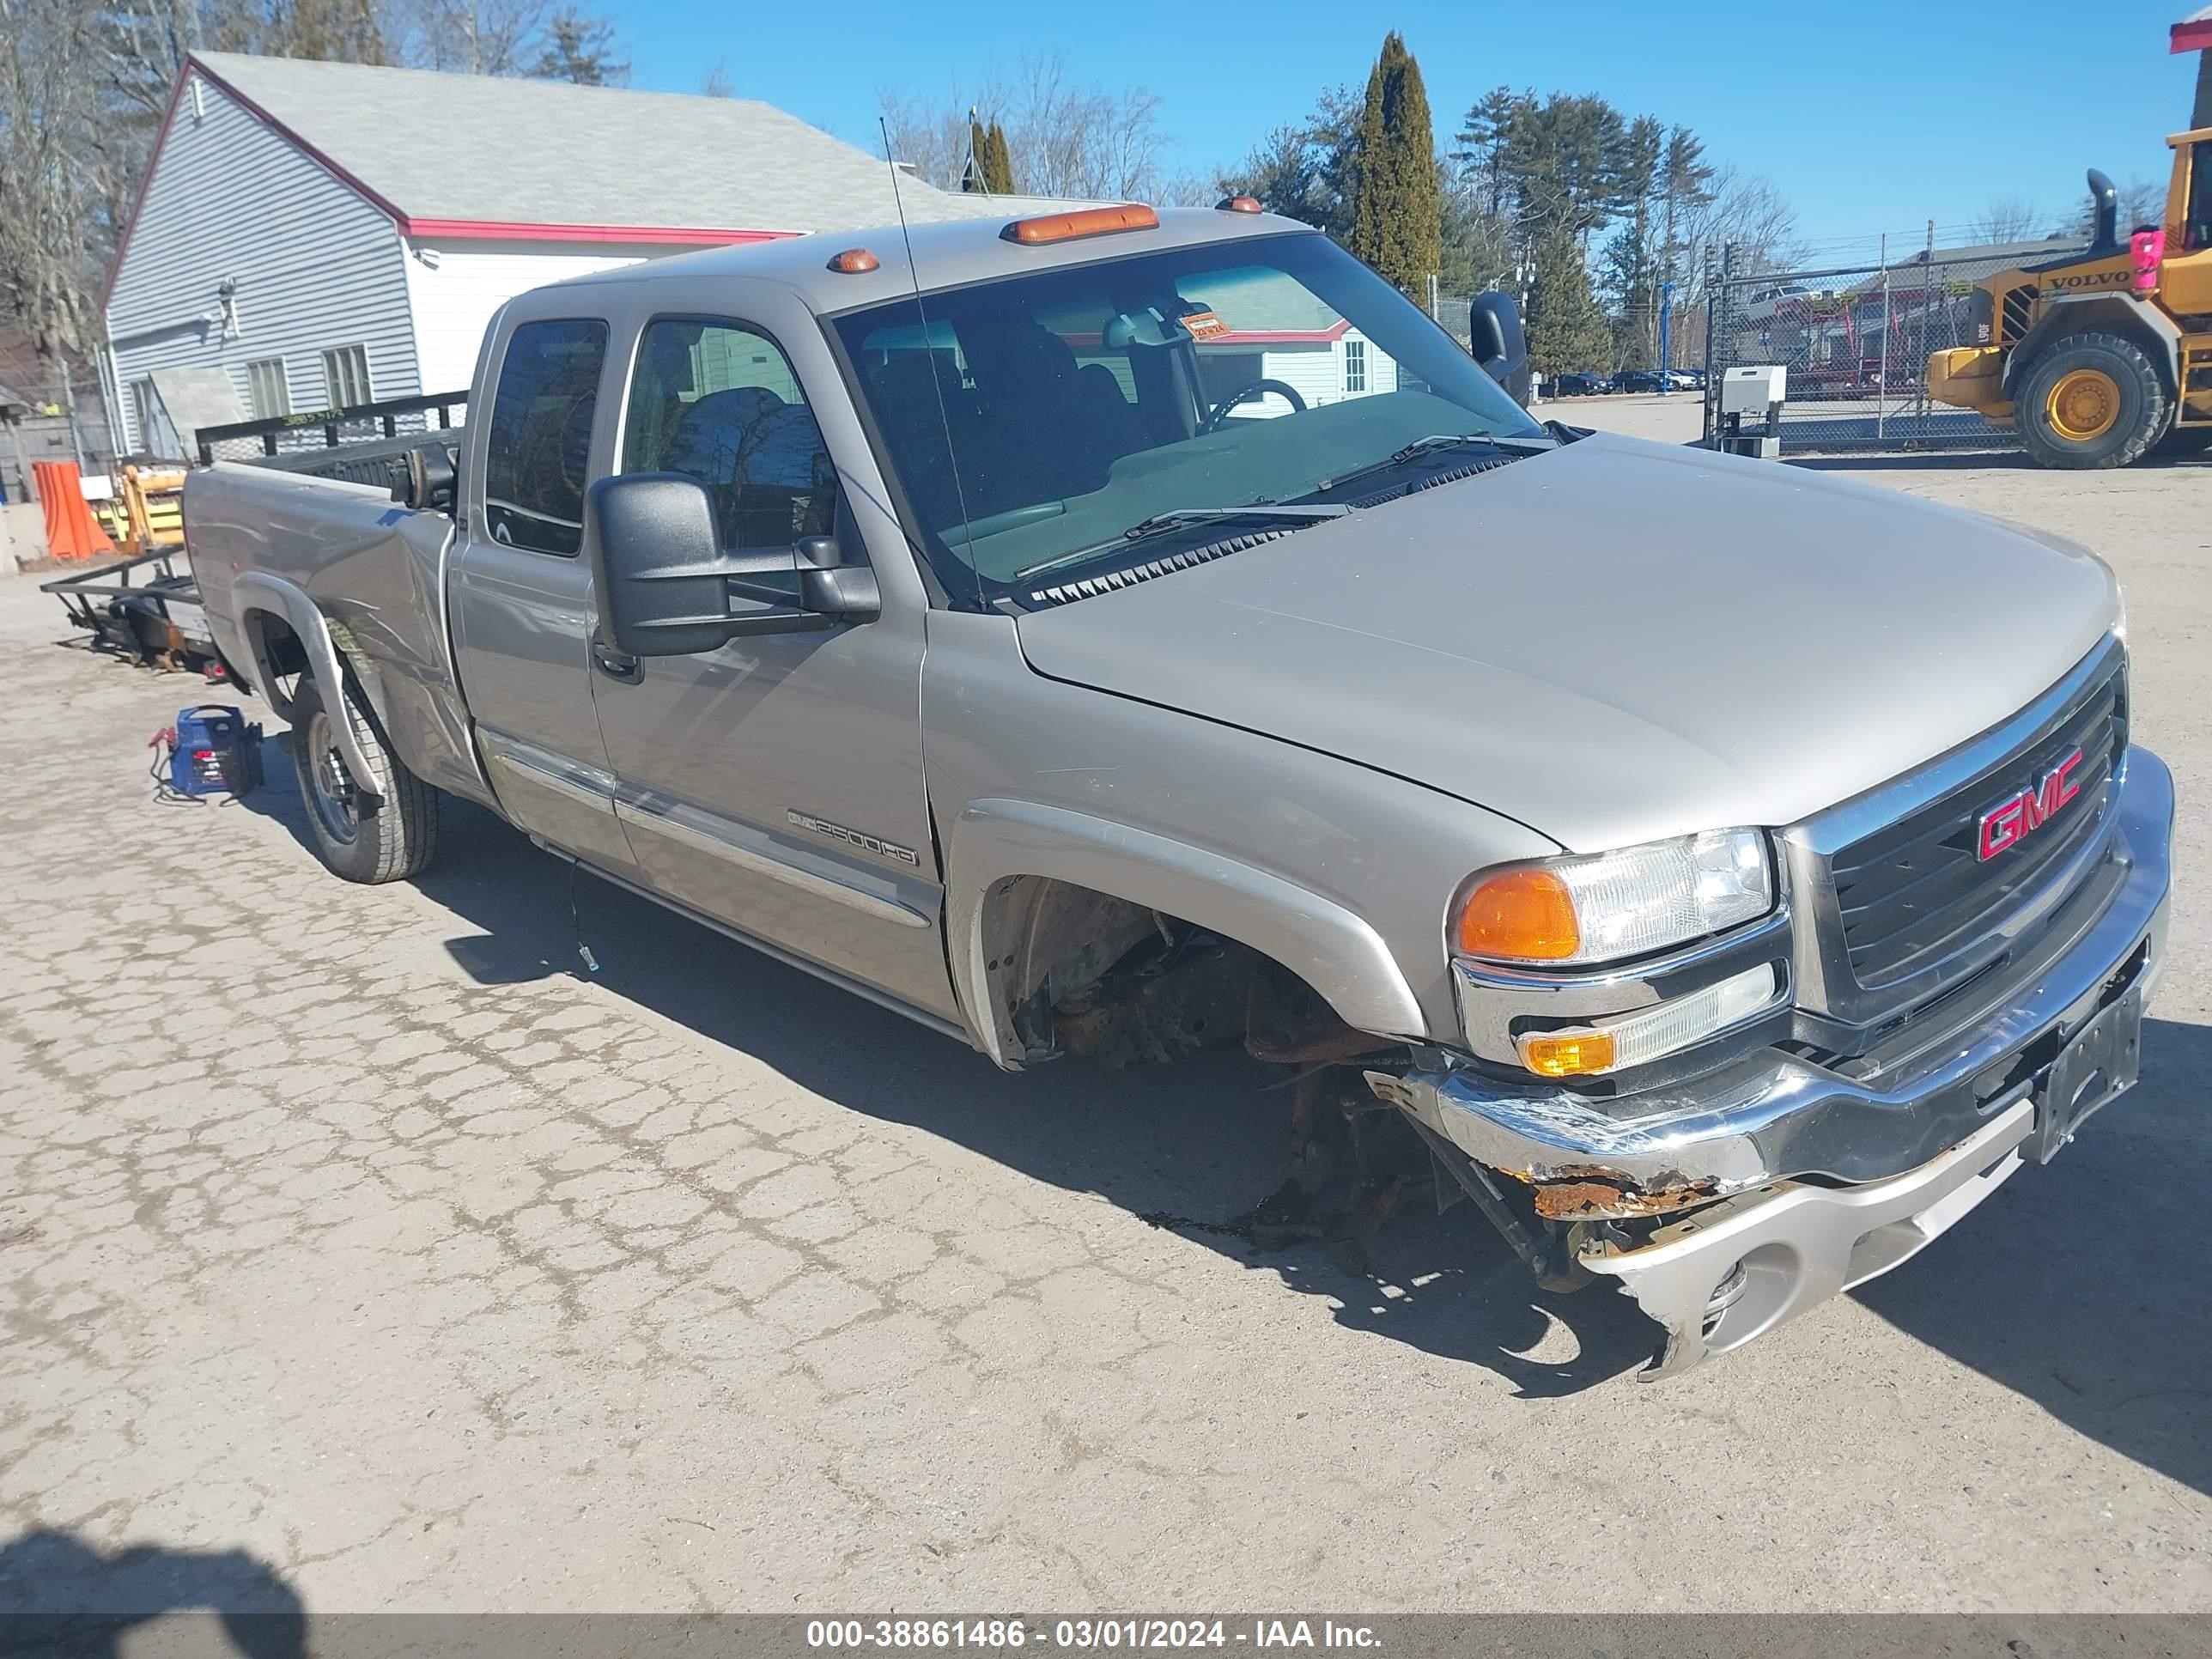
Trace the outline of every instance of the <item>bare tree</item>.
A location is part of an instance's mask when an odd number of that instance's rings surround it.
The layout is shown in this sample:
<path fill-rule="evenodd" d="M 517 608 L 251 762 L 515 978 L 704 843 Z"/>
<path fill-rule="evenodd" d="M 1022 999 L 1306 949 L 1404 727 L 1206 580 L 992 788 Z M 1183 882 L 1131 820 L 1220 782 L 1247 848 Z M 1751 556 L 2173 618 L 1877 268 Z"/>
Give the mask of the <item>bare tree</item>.
<path fill-rule="evenodd" d="M 1991 198 L 1971 225 L 1969 233 L 1975 242 L 1995 244 L 2033 240 L 2037 236 L 2037 227 L 2045 218 L 2033 203 L 2015 195 Z"/>
<path fill-rule="evenodd" d="M 396 60 L 411 66 L 457 72 L 510 76 L 526 75 L 542 52 L 549 9 L 546 0 L 388 0 L 386 25 Z"/>
<path fill-rule="evenodd" d="M 2136 226 L 2156 226 L 2162 221 L 2167 194 L 2166 183 L 2138 178 L 2117 186 L 2118 226 L 2123 235 Z M 2051 234 L 2056 236 L 2076 235 L 2086 240 L 2094 233 L 2095 206 L 2085 191 L 2079 209 L 2069 222 L 2057 228 Z"/>
<path fill-rule="evenodd" d="M 736 88 L 725 59 L 717 59 L 702 76 L 699 88 L 700 95 L 726 99 L 736 97 Z"/>
<path fill-rule="evenodd" d="M 1159 124 L 1159 99 L 1142 86 L 1115 89 L 1079 81 L 1060 53 L 1025 58 L 1011 81 L 993 74 L 971 88 L 954 84 L 942 100 L 886 88 L 879 99 L 895 159 L 940 188 L 957 189 L 969 139 L 969 111 L 1001 122 L 1006 131 L 1016 189 L 1026 194 L 1102 199 L 1156 199 L 1173 191 L 1184 199 L 1205 199 L 1206 187 L 1194 179 L 1170 173 L 1164 164 L 1170 140 Z"/>
<path fill-rule="evenodd" d="M 98 17 L 69 0 L 0 0 L 0 312 L 22 330 L 52 380 L 61 384 L 73 428 L 76 419 L 69 360 L 88 355 L 100 336 L 92 295 L 99 255 L 112 233 L 112 214 L 124 194 L 118 155 L 104 137 L 96 68 L 101 61 Z"/>

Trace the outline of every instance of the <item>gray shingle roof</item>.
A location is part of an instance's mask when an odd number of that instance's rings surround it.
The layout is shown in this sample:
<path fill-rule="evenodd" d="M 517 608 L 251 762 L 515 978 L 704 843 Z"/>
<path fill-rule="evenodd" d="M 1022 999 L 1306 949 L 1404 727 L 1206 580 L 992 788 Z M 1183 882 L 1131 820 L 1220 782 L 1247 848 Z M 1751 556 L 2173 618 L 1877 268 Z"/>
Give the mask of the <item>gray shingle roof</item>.
<path fill-rule="evenodd" d="M 195 54 L 210 76 L 259 108 L 407 220 L 711 230 L 814 231 L 882 222 L 896 217 L 884 161 L 763 102 L 220 52 Z M 909 220 L 935 221 L 1018 212 L 1036 198 L 963 197 L 939 191 L 908 175 L 899 187 Z"/>

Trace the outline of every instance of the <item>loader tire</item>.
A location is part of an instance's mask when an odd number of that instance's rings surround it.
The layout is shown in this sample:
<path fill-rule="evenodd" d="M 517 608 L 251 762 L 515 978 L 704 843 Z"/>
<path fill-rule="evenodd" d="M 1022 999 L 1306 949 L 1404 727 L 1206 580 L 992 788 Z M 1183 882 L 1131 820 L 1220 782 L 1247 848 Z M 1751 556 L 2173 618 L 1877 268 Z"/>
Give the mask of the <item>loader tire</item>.
<path fill-rule="evenodd" d="M 366 717 L 358 688 L 343 687 L 334 700 L 313 677 L 303 675 L 293 696 L 293 726 L 289 744 L 311 834 L 323 862 L 333 873 L 348 881 L 373 885 L 413 877 L 427 866 L 434 853 L 438 824 L 436 790 L 411 773 L 392 751 L 377 723 Z M 339 717 L 348 719 L 370 768 L 374 797 L 360 794 L 335 746 L 330 723 Z"/>
<path fill-rule="evenodd" d="M 2081 470 L 2114 468 L 2131 465 L 2166 434 L 2173 417 L 2173 402 L 2155 365 L 2134 342 L 2117 335 L 2092 331 L 2061 338 L 2043 349 L 2021 374 L 2014 398 L 2016 427 L 2031 459 L 2045 467 Z"/>

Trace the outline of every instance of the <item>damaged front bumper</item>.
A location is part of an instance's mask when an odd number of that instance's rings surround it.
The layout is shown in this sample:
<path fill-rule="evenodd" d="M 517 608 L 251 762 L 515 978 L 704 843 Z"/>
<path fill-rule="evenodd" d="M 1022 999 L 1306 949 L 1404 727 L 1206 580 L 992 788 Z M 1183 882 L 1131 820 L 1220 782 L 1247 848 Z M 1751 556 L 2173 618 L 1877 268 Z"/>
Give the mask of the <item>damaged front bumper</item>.
<path fill-rule="evenodd" d="M 1371 1090 L 1483 1165 L 1530 1184 L 1546 1218 L 1681 1216 L 1632 1249 L 1598 1241 L 1583 1248 L 1581 1266 L 1614 1277 L 1668 1333 L 1665 1354 L 1648 1376 L 1675 1374 L 1904 1261 L 1979 1202 L 2026 1158 L 2047 1162 L 2086 1117 L 2133 1083 L 2141 1011 L 2164 961 L 2173 803 L 2171 775 L 2154 755 L 2131 750 L 2106 859 L 2032 947 L 1986 981 L 1907 1023 L 1875 1050 L 1843 1067 L 1769 1047 L 1691 1083 L 1608 1100 L 1554 1087 L 1508 1084 L 1472 1065 L 1368 1075 Z"/>

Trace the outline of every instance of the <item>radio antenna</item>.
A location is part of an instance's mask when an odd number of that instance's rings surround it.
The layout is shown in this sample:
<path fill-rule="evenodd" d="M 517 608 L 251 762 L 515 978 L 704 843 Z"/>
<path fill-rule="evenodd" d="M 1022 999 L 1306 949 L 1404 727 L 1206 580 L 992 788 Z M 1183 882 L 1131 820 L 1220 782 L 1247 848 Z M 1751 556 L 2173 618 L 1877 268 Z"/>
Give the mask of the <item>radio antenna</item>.
<path fill-rule="evenodd" d="M 878 123 L 890 178 L 893 198 L 914 292 L 914 301 L 921 323 L 923 360 L 928 367 L 963 531 L 972 520 L 967 507 L 957 457 L 909 229 L 903 210 L 898 166 L 893 157 L 886 119 L 879 113 Z M 975 580 L 977 601 L 981 600 L 981 575 L 969 561 L 969 574 Z M 971 536 L 967 544 L 972 548 Z"/>

